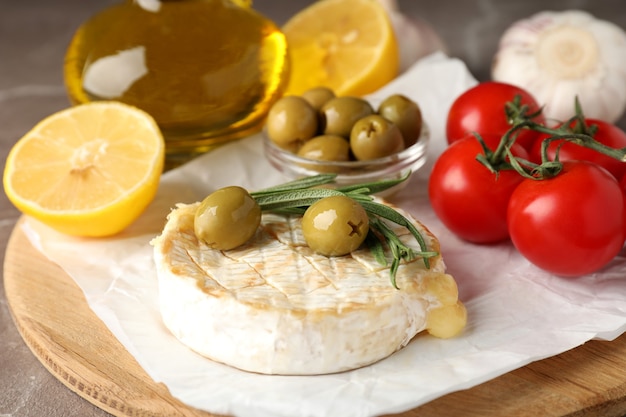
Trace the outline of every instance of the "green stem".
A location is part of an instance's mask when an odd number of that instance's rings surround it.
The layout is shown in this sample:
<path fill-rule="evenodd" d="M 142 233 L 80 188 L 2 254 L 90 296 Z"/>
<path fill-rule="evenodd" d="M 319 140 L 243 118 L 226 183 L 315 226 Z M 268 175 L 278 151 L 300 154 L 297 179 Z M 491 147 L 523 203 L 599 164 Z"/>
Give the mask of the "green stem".
<path fill-rule="evenodd" d="M 371 227 L 384 236 L 384 237 L 393 257 L 390 269 L 390 276 L 392 285 L 397 289 L 399 289 L 396 279 L 397 271 L 401 263 L 401 261 L 410 262 L 420 255 L 424 261 L 425 260 L 438 254 L 434 252 L 416 252 L 410 247 L 403 243 L 390 227 L 378 218 L 373 218 Z M 387 266 L 386 258 L 381 264 Z"/>
<path fill-rule="evenodd" d="M 414 237 L 418 243 L 421 249 L 420 255 L 423 255 L 423 260 L 426 267 L 430 268 L 429 256 L 433 256 L 431 252 L 428 251 L 426 243 L 422 235 L 410 221 L 392 208 L 382 204 L 371 201 L 362 201 L 360 203 L 368 213 L 371 213 L 386 219 L 406 228 Z"/>
<path fill-rule="evenodd" d="M 365 242 L 368 247 L 374 256 L 375 260 L 382 266 L 387 266 L 387 260 L 384 251 L 383 238 L 378 235 L 375 231 L 375 227 L 370 227 L 367 234 Z M 376 217 L 372 220 L 376 222 Z"/>
<path fill-rule="evenodd" d="M 286 208 L 308 206 L 323 198 L 332 196 L 345 195 L 344 193 L 330 188 L 315 188 L 313 189 L 308 189 L 294 190 L 278 193 L 279 192 L 274 193 L 258 195 L 254 197 L 262 210 L 267 211 Z"/>
<path fill-rule="evenodd" d="M 348 185 L 337 187 L 337 190 L 347 193 L 356 189 L 363 188 L 369 188 L 369 194 L 376 194 L 391 188 L 407 180 L 410 176 L 412 172 L 408 172 L 400 178 L 394 179 L 382 180 L 373 182 L 356 184 L 352 185 Z"/>
<path fill-rule="evenodd" d="M 544 139 L 542 146 L 542 160 L 548 160 L 547 150 L 550 143 L 557 140 L 564 140 L 593 150 L 622 162 L 626 162 L 626 148 L 612 148 L 594 139 L 590 136 L 586 134 L 582 134 L 570 133 L 572 134 L 561 135 L 557 135 Z"/>
<path fill-rule="evenodd" d="M 320 174 L 313 176 L 305 177 L 261 190 L 249 193 L 254 198 L 266 195 L 310 188 L 332 183 L 336 179 L 336 174 Z"/>
<path fill-rule="evenodd" d="M 402 260 L 409 261 L 420 255 L 426 267 L 430 267 L 429 258 L 439 254 L 428 250 L 425 240 L 417 228 L 406 218 L 394 209 L 386 205 L 373 201 L 372 194 L 386 190 L 408 179 L 410 172 L 402 178 L 350 185 L 335 188 L 319 187 L 320 185 L 334 184 L 335 176 L 324 174 L 305 178 L 250 193 L 259 205 L 262 211 L 269 211 L 289 215 L 303 215 L 308 207 L 323 198 L 340 195 L 349 197 L 361 204 L 370 218 L 370 227 L 366 241 L 376 260 L 386 267 L 387 261 L 384 255 L 384 247 L 386 243 L 392 255 L 393 259 L 390 269 L 390 276 L 392 284 L 396 289 L 396 273 Z M 381 219 L 385 219 L 407 228 L 419 245 L 422 251 L 416 252 L 402 242 L 392 229 L 387 226 Z"/>
<path fill-rule="evenodd" d="M 622 162 L 626 162 L 626 148 L 617 149 L 608 146 L 594 139 L 593 136 L 597 130 L 597 125 L 587 126 L 581 106 L 577 97 L 575 101 L 575 116 L 557 128 L 550 128 L 537 123 L 532 120 L 537 114 L 526 115 L 527 108 L 520 106 L 520 97 L 516 96 L 514 100 L 506 104 L 505 109 L 508 119 L 513 126 L 503 135 L 495 151 L 491 151 L 477 135 L 483 147 L 483 154 L 476 155 L 476 159 L 492 172 L 497 175 L 500 170 L 512 168 L 525 178 L 541 179 L 553 177 L 561 171 L 562 167 L 558 157 L 558 147 L 554 160 L 550 160 L 548 153 L 548 148 L 551 142 L 559 140 L 564 140 L 595 151 Z M 541 145 L 541 164 L 532 164 L 513 155 L 510 149 L 522 129 L 530 129 L 548 135 Z"/>

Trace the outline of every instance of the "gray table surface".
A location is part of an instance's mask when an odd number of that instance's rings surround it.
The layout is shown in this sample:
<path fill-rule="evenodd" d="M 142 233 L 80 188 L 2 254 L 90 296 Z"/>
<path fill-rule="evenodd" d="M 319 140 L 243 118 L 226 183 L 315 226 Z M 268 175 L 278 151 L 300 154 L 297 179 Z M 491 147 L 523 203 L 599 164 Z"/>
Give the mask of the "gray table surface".
<path fill-rule="evenodd" d="M 0 0 L 0 158 L 3 170 L 6 157 L 11 146 L 38 121 L 50 114 L 68 106 L 62 79 L 62 62 L 65 49 L 76 27 L 90 15 L 115 2 L 110 0 L 30 0 L 18 1 Z M 400 0 L 399 5 L 407 14 L 421 17 L 432 25 L 448 45 L 450 55 L 463 59 L 478 80 L 488 79 L 491 60 L 502 32 L 514 21 L 542 10 L 583 9 L 626 28 L 626 0 L 527 0 L 523 1 L 491 0 L 441 0 L 437 1 L 417 0 Z M 97 408 L 68 389 L 45 369 L 30 351 L 21 338 L 12 320 L 4 291 L 3 279 L 0 279 L 0 417 L 12 417 L 105 416 L 109 414 Z M 279 23 L 284 23 L 288 17 L 311 2 L 303 0 L 278 1 L 255 0 L 255 7 Z M 8 238 L 20 214 L 2 192 L 0 196 L 0 258 L 3 264 Z M 622 128 L 626 128 L 626 118 L 618 122 Z"/>

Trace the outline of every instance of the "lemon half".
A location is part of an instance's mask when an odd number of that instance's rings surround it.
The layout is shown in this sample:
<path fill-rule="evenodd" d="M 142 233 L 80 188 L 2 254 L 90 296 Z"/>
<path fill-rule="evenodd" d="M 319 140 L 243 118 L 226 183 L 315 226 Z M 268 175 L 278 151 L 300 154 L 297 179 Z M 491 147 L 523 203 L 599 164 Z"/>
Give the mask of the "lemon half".
<path fill-rule="evenodd" d="M 105 101 L 80 105 L 55 113 L 40 122 L 14 145 L 7 158 L 3 179 L 4 188 L 9 199 L 20 211 L 37 219 L 60 232 L 72 235 L 97 237 L 116 234 L 131 224 L 145 209 L 155 196 L 163 168 L 165 143 L 161 133 L 154 119 L 142 110 L 121 103 Z"/>
<path fill-rule="evenodd" d="M 291 62 L 291 73 L 287 94 L 300 95 L 309 88 L 323 86 L 333 89 L 337 95 L 366 95 L 382 87 L 396 77 L 399 71 L 399 57 L 398 46 L 388 14 L 382 5 L 376 0 L 320 0 L 307 7 L 292 17 L 282 28 L 288 42 Z"/>

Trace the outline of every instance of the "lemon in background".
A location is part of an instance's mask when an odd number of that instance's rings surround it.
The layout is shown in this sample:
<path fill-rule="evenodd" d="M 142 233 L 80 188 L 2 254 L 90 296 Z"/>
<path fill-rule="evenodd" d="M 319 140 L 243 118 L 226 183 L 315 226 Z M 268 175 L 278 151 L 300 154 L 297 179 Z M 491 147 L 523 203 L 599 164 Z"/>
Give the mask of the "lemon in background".
<path fill-rule="evenodd" d="M 381 4 L 375 0 L 320 0 L 307 7 L 289 19 L 282 29 L 288 41 L 291 63 L 291 74 L 287 94 L 300 95 L 309 88 L 323 86 L 333 89 L 337 95 L 349 95 L 362 96 L 377 90 L 395 78 L 399 70 L 399 57 L 398 46 L 388 14 Z"/>

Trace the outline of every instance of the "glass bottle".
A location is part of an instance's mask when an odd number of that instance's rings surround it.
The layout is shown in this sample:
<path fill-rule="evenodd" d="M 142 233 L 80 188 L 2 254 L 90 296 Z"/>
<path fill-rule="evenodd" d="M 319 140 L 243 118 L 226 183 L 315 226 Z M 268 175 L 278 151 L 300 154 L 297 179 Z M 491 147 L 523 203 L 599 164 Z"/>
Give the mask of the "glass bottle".
<path fill-rule="evenodd" d="M 75 104 L 99 100 L 117 100 L 139 107 L 154 116 L 166 139 L 166 151 L 169 167 L 176 165 L 223 142 L 243 137 L 259 130 L 270 107 L 284 93 L 288 76 L 287 44 L 284 35 L 272 21 L 252 9 L 249 0 L 126 0 L 95 15 L 78 28 L 67 50 L 64 65 L 65 83 L 70 101 Z"/>

